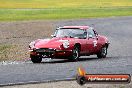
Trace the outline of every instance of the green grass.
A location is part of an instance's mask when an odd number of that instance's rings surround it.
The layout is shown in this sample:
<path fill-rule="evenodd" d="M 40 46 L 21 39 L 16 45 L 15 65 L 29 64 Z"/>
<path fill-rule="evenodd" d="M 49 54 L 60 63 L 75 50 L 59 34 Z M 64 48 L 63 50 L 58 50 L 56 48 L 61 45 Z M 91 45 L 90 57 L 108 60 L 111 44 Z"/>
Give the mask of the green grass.
<path fill-rule="evenodd" d="M 46 20 L 53 19 L 71 19 L 88 18 L 103 17 L 120 16 L 132 16 L 132 0 L 0 0 L 0 21 L 13 21 L 30 20 L 41 20 L 48 19 Z"/>
<path fill-rule="evenodd" d="M 132 7 L 123 8 L 119 8 L 115 7 L 116 8 L 90 8 L 92 9 L 88 8 L 64 8 L 58 9 L 60 8 L 54 9 L 25 9 L 27 10 L 23 9 L 0 9 L 0 21 L 12 21 L 29 20 L 39 20 L 48 19 L 46 20 L 51 19 L 70 19 L 87 18 L 103 17 L 120 16 L 131 16 L 132 14 Z"/>
<path fill-rule="evenodd" d="M 93 7 L 91 8 L 96 7 L 107 7 L 122 6 L 132 6 L 132 0 L 0 0 L 0 8 L 66 8 L 68 7 L 73 8 L 78 7 L 76 8 L 81 7 Z"/>

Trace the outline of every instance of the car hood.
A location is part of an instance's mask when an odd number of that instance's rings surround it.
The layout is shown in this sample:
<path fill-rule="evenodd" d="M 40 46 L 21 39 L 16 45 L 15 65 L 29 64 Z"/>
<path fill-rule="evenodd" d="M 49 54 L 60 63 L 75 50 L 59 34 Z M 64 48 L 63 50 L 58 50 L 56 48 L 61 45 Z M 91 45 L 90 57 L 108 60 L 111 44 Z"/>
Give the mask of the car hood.
<path fill-rule="evenodd" d="M 55 49 L 60 48 L 60 47 L 63 43 L 65 41 L 69 41 L 69 42 L 73 39 L 65 38 L 53 38 L 51 39 L 39 39 L 35 41 L 35 47 L 33 48 L 51 48 Z"/>

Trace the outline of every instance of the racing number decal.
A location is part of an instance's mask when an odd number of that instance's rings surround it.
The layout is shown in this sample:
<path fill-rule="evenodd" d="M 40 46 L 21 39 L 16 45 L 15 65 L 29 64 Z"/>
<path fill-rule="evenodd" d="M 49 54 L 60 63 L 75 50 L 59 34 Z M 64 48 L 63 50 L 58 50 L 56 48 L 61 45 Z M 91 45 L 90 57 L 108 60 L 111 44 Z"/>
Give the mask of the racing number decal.
<path fill-rule="evenodd" d="M 95 39 L 93 42 L 94 47 L 98 46 L 97 45 L 97 41 Z"/>

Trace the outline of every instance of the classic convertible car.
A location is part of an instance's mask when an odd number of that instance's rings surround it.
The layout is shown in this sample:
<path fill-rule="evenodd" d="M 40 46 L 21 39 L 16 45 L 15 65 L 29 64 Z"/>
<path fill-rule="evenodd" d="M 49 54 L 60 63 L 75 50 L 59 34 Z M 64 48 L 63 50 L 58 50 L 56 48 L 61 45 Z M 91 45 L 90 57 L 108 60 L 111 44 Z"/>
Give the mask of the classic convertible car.
<path fill-rule="evenodd" d="M 65 27 L 61 27 L 57 28 L 54 34 L 53 36 L 52 34 L 52 38 L 46 39 L 39 39 L 30 43 L 29 46 L 29 48 L 31 60 L 34 63 L 39 63 L 41 62 L 43 58 L 50 58 L 54 59 L 57 58 L 62 59 L 60 58 L 67 59 L 74 61 L 77 61 L 80 56 L 86 56 L 93 55 L 97 55 L 98 58 L 105 58 L 107 54 L 107 50 L 109 45 L 108 39 L 104 36 L 99 35 L 94 29 L 93 27 L 87 26 L 63 26 Z"/>

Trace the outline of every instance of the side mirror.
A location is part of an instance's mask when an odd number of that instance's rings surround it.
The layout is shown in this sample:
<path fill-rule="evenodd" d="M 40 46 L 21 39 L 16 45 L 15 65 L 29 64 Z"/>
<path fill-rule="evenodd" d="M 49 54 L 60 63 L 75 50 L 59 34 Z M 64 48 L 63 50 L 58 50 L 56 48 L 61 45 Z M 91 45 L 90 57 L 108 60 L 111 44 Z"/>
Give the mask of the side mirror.
<path fill-rule="evenodd" d="M 98 33 L 94 30 L 95 35 L 98 36 Z"/>
<path fill-rule="evenodd" d="M 93 38 L 93 36 L 91 35 L 87 36 L 90 38 Z"/>

